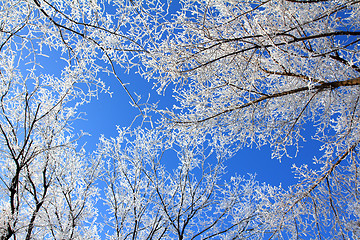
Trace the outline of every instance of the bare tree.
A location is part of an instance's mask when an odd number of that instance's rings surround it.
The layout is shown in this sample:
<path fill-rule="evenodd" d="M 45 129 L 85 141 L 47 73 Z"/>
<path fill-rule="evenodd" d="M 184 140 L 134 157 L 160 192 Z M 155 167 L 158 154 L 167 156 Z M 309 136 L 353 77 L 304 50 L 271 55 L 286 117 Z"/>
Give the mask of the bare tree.
<path fill-rule="evenodd" d="M 109 210 L 104 228 L 112 239 L 134 238 L 226 238 L 301 238 L 305 235 L 320 239 L 330 235 L 335 238 L 359 238 L 358 168 L 359 132 L 359 49 L 360 3 L 356 0 L 261 0 L 257 1 L 217 0 L 181 1 L 182 7 L 175 15 L 168 14 L 171 8 L 158 1 L 106 1 L 84 0 L 74 1 L 22 0 L 16 1 L 0 0 L 0 86 L 1 196 L 0 239 L 22 238 L 89 239 L 98 237 L 95 205 L 97 190 L 93 184 L 98 178 L 98 164 L 105 159 L 103 180 L 107 187 L 102 198 Z M 135 67 L 149 80 L 154 81 L 161 93 L 171 84 L 178 104 L 173 109 L 157 110 L 162 115 L 158 130 L 143 132 L 140 128 L 128 135 L 126 130 L 120 130 L 117 139 L 102 139 L 96 156 L 88 158 L 76 144 L 70 122 L 77 117 L 77 107 L 89 101 L 101 91 L 107 91 L 105 84 L 99 78 L 100 71 L 110 74 L 121 83 L 135 105 L 146 118 L 147 109 L 141 109 L 117 73 L 119 69 Z M 291 156 L 289 149 L 298 147 L 305 138 L 304 132 L 311 124 L 317 129 L 312 138 L 322 142 L 322 157 L 315 159 L 316 171 L 304 165 L 294 167 L 300 182 L 287 190 L 258 185 L 251 177 L 249 181 L 238 177 L 223 182 L 224 160 L 242 147 L 253 145 L 258 147 L 268 144 L 273 148 L 273 157 Z M 169 148 L 176 150 L 179 165 L 172 173 L 160 161 Z M 46 54 L 58 57 L 61 73 L 51 73 L 49 69 L 40 69 Z M 213 163 L 208 156 L 213 150 L 219 155 Z"/>
<path fill-rule="evenodd" d="M 0 8 L 0 143 L 0 239 L 93 239 L 98 237 L 95 221 L 97 215 L 94 205 L 96 201 L 97 189 L 94 184 L 98 174 L 97 163 L 85 155 L 83 150 L 76 143 L 77 137 L 72 134 L 71 122 L 79 117 L 76 112 L 78 106 L 88 101 L 97 94 L 98 88 L 103 89 L 103 84 L 95 78 L 96 74 L 85 54 L 81 53 L 83 45 L 71 40 L 74 36 L 67 35 L 65 27 L 55 21 L 56 15 L 45 11 L 41 6 L 46 6 L 46 2 L 34 1 L 1 1 Z M 41 68 L 42 57 L 51 50 L 59 47 L 68 51 L 68 57 L 61 66 L 65 66 L 61 76 Z"/>
<path fill-rule="evenodd" d="M 97 235 L 93 223 L 86 224 L 87 220 L 93 221 L 97 214 L 93 211 L 97 190 L 93 185 L 97 175 L 97 167 L 90 161 L 85 160 L 85 155 L 76 145 L 76 139 L 72 136 L 69 121 L 76 118 L 76 107 L 68 103 L 73 100 L 75 95 L 81 93 L 74 91 L 72 85 L 50 76 L 34 77 L 31 73 L 23 78 L 21 72 L 13 65 L 13 61 L 3 54 L 1 60 L 2 67 L 1 71 L 0 124 L 0 166 L 0 194 L 1 198 L 0 207 L 0 239 L 38 239 L 52 236 L 56 239 L 90 239 Z"/>

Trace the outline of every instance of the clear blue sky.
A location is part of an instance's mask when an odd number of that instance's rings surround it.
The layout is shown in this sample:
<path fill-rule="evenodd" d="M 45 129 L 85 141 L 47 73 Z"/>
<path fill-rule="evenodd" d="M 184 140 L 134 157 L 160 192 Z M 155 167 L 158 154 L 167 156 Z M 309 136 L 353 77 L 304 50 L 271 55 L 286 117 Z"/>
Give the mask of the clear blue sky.
<path fill-rule="evenodd" d="M 85 145 L 85 149 L 90 153 L 96 149 L 96 145 L 100 136 L 103 135 L 108 138 L 117 136 L 116 126 L 124 127 L 128 127 L 139 113 L 138 109 L 130 105 L 131 100 L 115 77 L 100 73 L 99 77 L 111 88 L 112 96 L 106 93 L 101 93 L 97 99 L 93 99 L 91 103 L 81 107 L 80 112 L 86 113 L 83 120 L 75 121 L 73 125 L 75 134 L 82 130 L 92 135 L 90 136 L 85 136 L 78 142 Z M 271 159 L 271 149 L 267 146 L 260 148 L 262 149 L 248 148 L 242 149 L 231 159 L 227 161 L 227 166 L 229 176 L 236 173 L 240 175 L 252 174 L 256 174 L 258 182 L 265 182 L 274 185 L 280 185 L 287 186 L 296 182 L 292 173 L 291 166 L 295 163 L 300 164 L 304 163 L 312 164 L 312 160 L 315 154 L 319 152 L 319 143 L 311 140 L 310 137 L 314 132 L 314 128 L 309 124 L 303 134 L 309 141 L 301 144 L 303 147 L 296 158 L 284 158 L 281 163 L 275 159 Z M 144 103 L 150 93 L 150 102 L 161 101 L 161 106 L 171 108 L 175 102 L 172 96 L 171 89 L 167 89 L 165 96 L 159 96 L 152 87 L 152 83 L 146 81 L 136 74 L 134 68 L 128 75 L 124 69 L 117 69 L 121 79 L 125 83 L 130 83 L 127 85 L 129 92 L 141 95 Z M 48 54 L 50 58 L 39 59 L 43 65 L 42 73 L 51 74 L 59 77 L 62 69 L 65 64 L 59 57 L 59 53 L 53 51 L 49 52 L 44 49 L 44 52 Z M 168 158 L 163 160 L 171 162 L 176 161 L 176 157 L 170 154 Z M 172 3 L 170 11 L 174 11 L 179 8 L 178 4 Z M 138 120 L 135 125 L 139 123 Z"/>
<path fill-rule="evenodd" d="M 129 97 L 121 86 L 114 77 L 110 76 L 102 75 L 102 80 L 109 84 L 112 95 L 105 93 L 100 94 L 98 99 L 94 99 L 91 103 L 84 106 L 79 110 L 87 113 L 84 116 L 85 120 L 76 121 L 74 125 L 75 131 L 82 130 L 91 134 L 91 136 L 86 136 L 79 142 L 83 144 L 86 142 L 86 149 L 89 153 L 95 149 L 98 142 L 99 137 L 103 135 L 108 138 L 117 136 L 116 126 L 124 127 L 128 127 L 139 113 L 138 109 L 131 106 Z M 281 182 L 283 187 L 290 185 L 296 182 L 292 173 L 291 167 L 295 162 L 299 165 L 305 162 L 311 165 L 314 154 L 318 153 L 319 143 L 311 140 L 309 136 L 313 133 L 314 129 L 309 125 L 304 134 L 309 140 L 305 143 L 301 143 L 302 147 L 296 158 L 285 158 L 280 162 L 276 159 L 271 159 L 271 150 L 269 146 L 265 146 L 260 149 L 252 148 L 246 148 L 242 149 L 231 159 L 227 160 L 227 168 L 229 176 L 236 173 L 240 175 L 252 174 L 256 174 L 258 182 L 264 182 L 278 186 Z M 166 96 L 159 96 L 152 88 L 152 83 L 148 83 L 138 75 L 134 73 L 127 74 L 123 73 L 121 78 L 124 82 L 129 83 L 128 89 L 141 95 L 144 102 L 150 92 L 150 100 L 156 101 L 160 100 L 163 106 L 171 107 L 174 102 L 172 98 L 170 89 L 168 89 Z M 173 165 L 176 160 L 175 155 L 169 155 L 163 160 Z M 140 118 L 135 123 L 135 127 L 139 122 Z"/>
<path fill-rule="evenodd" d="M 79 112 L 84 112 L 84 120 L 75 121 L 73 125 L 75 133 L 82 131 L 92 134 L 89 136 L 84 136 L 79 142 L 79 144 L 85 144 L 85 148 L 89 154 L 96 149 L 96 145 L 100 136 L 103 135 L 108 138 L 117 136 L 117 132 L 116 127 L 128 127 L 139 113 L 138 109 L 130 105 L 131 100 L 115 77 L 100 73 L 99 77 L 111 88 L 112 96 L 106 93 L 101 93 L 97 99 L 93 99 L 91 103 L 81 107 Z M 256 174 L 258 182 L 265 182 L 272 185 L 278 185 L 282 183 L 283 187 L 296 183 L 291 167 L 295 163 L 299 165 L 305 163 L 311 165 L 314 154 L 319 153 L 320 143 L 311 140 L 310 136 L 314 133 L 314 128 L 310 125 L 306 125 L 307 129 L 303 133 L 308 142 L 300 144 L 302 147 L 296 158 L 285 158 L 280 162 L 276 159 L 271 159 L 271 150 L 269 146 L 265 146 L 260 149 L 252 148 L 246 148 L 242 149 L 231 159 L 227 160 L 227 168 L 229 176 L 233 175 L 236 173 L 240 175 L 252 174 Z M 127 87 L 130 92 L 138 94 L 142 96 L 142 101 L 144 103 L 150 93 L 150 102 L 160 101 L 162 107 L 166 107 L 171 108 L 175 102 L 172 96 L 171 89 L 167 89 L 165 96 L 159 96 L 152 87 L 152 83 L 148 82 L 135 73 L 135 69 L 131 70 L 129 74 L 125 73 L 125 69 L 117 69 L 117 72 L 121 74 L 120 77 L 124 83 L 128 83 Z M 43 61 L 44 73 L 57 75 L 60 76 L 61 66 L 66 64 L 60 60 L 57 52 L 48 52 L 50 58 Z M 174 12 L 180 7 L 177 1 L 171 2 L 170 12 Z M 164 161 L 172 162 L 176 161 L 176 157 L 170 154 Z M 135 126 L 139 124 L 139 120 L 135 122 Z"/>

